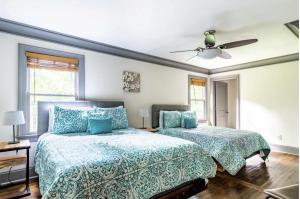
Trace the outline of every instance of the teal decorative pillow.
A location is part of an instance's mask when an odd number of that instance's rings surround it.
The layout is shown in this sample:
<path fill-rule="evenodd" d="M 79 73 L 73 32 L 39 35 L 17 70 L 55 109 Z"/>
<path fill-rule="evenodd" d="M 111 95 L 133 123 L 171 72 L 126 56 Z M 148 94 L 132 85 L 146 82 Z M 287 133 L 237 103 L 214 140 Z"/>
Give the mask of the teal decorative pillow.
<path fill-rule="evenodd" d="M 112 119 L 110 116 L 109 118 L 93 119 L 88 119 L 88 125 L 89 127 L 88 132 L 92 134 L 98 134 L 107 133 L 111 133 L 112 131 Z"/>
<path fill-rule="evenodd" d="M 181 127 L 184 128 L 185 128 L 185 119 L 188 118 L 192 118 L 196 120 L 197 123 L 197 115 L 195 111 L 184 111 L 186 112 L 182 112 L 181 115 Z"/>
<path fill-rule="evenodd" d="M 60 134 L 67 133 L 82 132 L 86 132 L 87 128 L 87 119 L 88 111 L 82 110 L 71 109 L 63 108 L 56 106 L 54 108 L 54 118 L 53 129 L 53 133 Z"/>
<path fill-rule="evenodd" d="M 186 129 L 197 128 L 197 119 L 193 118 L 185 118 L 184 121 L 185 127 Z"/>
<path fill-rule="evenodd" d="M 127 129 L 128 127 L 128 123 L 127 112 L 126 108 L 124 108 L 120 106 L 121 107 L 107 108 L 102 108 L 96 107 L 94 113 L 96 113 L 102 115 L 102 116 L 107 118 L 108 117 L 112 117 L 112 129 Z"/>
<path fill-rule="evenodd" d="M 163 114 L 163 128 L 176 128 L 181 126 L 181 113 L 178 111 L 164 111 Z"/>

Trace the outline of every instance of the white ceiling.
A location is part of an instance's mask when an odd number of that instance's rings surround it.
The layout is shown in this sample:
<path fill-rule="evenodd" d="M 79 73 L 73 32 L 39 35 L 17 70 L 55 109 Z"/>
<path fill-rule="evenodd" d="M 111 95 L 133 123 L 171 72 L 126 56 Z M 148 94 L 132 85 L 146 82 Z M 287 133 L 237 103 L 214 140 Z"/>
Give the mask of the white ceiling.
<path fill-rule="evenodd" d="M 217 0 L 204 1 L 200 0 L 126 0 L 43 0 L 1 0 L 0 11 L 0 17 L 76 36 L 140 52 L 210 69 L 254 61 L 298 52 L 298 39 L 282 24 L 298 19 L 298 0 L 229 0 L 225 1 Z M 178 50 L 193 49 L 199 46 L 203 46 L 203 32 L 210 29 L 217 29 L 217 44 L 243 39 L 258 38 L 259 42 L 247 46 L 226 50 L 234 57 L 229 60 L 218 58 L 211 60 L 196 58 L 190 61 L 185 61 L 193 56 L 193 53 L 170 54 L 170 51 Z"/>

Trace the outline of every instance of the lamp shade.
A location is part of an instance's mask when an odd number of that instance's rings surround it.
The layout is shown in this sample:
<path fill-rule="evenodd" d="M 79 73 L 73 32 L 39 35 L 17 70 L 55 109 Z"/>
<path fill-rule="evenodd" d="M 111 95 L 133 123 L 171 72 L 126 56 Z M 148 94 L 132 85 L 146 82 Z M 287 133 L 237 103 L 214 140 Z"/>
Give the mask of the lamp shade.
<path fill-rule="evenodd" d="M 199 51 L 198 56 L 205 59 L 212 59 L 220 55 L 221 54 L 221 50 L 218 48 L 215 48 L 211 49 L 206 49 L 202 52 L 200 52 Z"/>
<path fill-rule="evenodd" d="M 138 112 L 138 114 L 140 117 L 144 117 L 145 118 L 149 117 L 149 113 L 148 109 L 144 108 L 140 108 Z"/>
<path fill-rule="evenodd" d="M 23 111 L 8 111 L 10 112 L 5 112 L 3 116 L 3 124 L 6 125 L 15 125 L 24 124 L 25 122 Z"/>

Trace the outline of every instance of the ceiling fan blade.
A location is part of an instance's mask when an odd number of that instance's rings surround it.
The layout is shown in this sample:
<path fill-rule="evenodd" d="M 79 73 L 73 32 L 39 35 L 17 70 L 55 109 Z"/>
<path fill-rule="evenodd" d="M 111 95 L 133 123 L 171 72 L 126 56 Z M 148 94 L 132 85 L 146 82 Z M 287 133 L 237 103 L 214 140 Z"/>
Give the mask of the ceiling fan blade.
<path fill-rule="evenodd" d="M 251 44 L 256 42 L 259 40 L 257 39 L 249 39 L 247 40 L 243 40 L 232 42 L 227 43 L 219 45 L 218 47 L 222 49 L 226 49 L 238 47 Z"/>
<path fill-rule="evenodd" d="M 217 56 L 224 59 L 231 59 L 232 57 L 229 53 L 223 50 L 220 52 L 222 53 Z"/>
<path fill-rule="evenodd" d="M 174 53 L 187 52 L 197 51 L 197 49 L 193 49 L 195 50 L 188 50 L 174 51 L 173 51 L 169 53 Z"/>
<path fill-rule="evenodd" d="M 196 55 L 186 60 L 187 61 L 189 61 L 193 59 L 199 55 L 197 53 Z"/>

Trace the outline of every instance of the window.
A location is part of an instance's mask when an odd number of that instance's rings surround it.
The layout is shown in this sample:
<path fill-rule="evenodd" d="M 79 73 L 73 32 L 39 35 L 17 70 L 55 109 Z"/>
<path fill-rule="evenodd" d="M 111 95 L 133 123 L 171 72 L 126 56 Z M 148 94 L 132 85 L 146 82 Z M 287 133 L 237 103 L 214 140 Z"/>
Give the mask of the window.
<path fill-rule="evenodd" d="M 207 107 L 207 103 L 206 94 L 207 96 L 206 89 L 206 78 L 196 77 L 191 77 L 190 75 L 189 80 L 189 105 L 191 106 L 191 110 L 194 111 L 196 111 L 197 115 L 199 121 L 203 121 L 207 120 L 207 110 L 206 112 Z"/>
<path fill-rule="evenodd" d="M 39 48 L 25 45 L 21 45 L 20 49 L 21 59 L 19 68 L 22 74 L 19 73 L 19 86 L 22 85 L 19 89 L 19 109 L 24 111 L 26 124 L 20 129 L 20 135 L 33 135 L 37 133 L 37 105 L 38 101 L 73 101 L 77 99 L 84 99 L 84 94 L 82 82 L 82 77 L 84 82 L 84 76 L 81 75 L 84 71 L 79 67 L 83 67 L 82 60 L 83 60 L 81 56 L 76 55 L 63 52 Z"/>

